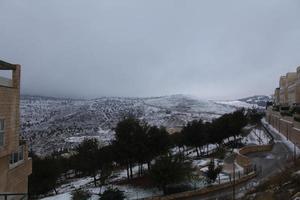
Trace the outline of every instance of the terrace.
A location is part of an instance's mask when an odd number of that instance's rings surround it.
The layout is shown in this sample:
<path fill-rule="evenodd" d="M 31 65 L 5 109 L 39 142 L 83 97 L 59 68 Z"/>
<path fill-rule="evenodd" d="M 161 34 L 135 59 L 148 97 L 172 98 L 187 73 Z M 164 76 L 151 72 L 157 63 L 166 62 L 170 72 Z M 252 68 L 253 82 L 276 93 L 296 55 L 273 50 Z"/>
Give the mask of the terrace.
<path fill-rule="evenodd" d="M 13 82 L 14 72 L 16 69 L 17 68 L 16 65 L 10 64 L 0 60 L 0 86 L 7 87 L 12 87 L 14 86 Z"/>

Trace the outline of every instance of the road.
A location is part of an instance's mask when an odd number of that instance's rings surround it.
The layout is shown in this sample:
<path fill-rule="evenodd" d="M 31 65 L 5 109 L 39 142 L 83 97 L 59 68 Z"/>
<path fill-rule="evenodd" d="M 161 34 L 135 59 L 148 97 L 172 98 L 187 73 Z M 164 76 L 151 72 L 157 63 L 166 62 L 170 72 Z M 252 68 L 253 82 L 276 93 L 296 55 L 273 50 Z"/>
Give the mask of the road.
<path fill-rule="evenodd" d="M 279 172 L 286 165 L 289 158 L 292 158 L 293 152 L 287 147 L 285 143 L 282 142 L 282 138 L 274 132 L 268 129 L 270 134 L 273 136 L 275 142 L 273 148 L 271 152 L 254 153 L 246 155 L 252 160 L 250 161 L 257 166 L 257 169 L 261 170 L 257 177 L 251 180 L 246 183 L 236 186 L 236 194 L 235 198 L 237 199 L 242 197 L 245 193 L 247 191 L 251 188 L 267 178 Z M 219 191 L 215 193 L 203 196 L 189 198 L 186 200 L 219 200 L 232 199 L 233 195 L 233 188 L 225 189 L 223 191 Z"/>

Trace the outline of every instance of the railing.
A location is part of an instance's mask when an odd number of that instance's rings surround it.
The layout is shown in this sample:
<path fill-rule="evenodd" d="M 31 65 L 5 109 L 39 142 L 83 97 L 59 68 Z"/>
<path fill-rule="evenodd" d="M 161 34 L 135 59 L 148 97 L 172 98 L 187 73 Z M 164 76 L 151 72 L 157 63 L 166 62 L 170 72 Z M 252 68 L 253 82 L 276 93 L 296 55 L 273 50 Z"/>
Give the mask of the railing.
<path fill-rule="evenodd" d="M 28 200 L 28 194 L 26 193 L 2 193 L 4 194 L 0 193 L 0 200 Z"/>

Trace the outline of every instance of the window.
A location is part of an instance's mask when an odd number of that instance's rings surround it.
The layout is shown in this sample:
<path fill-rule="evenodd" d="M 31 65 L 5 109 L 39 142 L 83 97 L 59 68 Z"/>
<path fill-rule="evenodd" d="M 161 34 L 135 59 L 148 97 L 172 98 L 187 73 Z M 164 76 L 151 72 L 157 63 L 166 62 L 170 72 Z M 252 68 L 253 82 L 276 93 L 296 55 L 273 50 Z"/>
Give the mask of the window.
<path fill-rule="evenodd" d="M 4 144 L 4 120 L 2 119 L 0 119 L 0 146 L 1 148 Z"/>
<path fill-rule="evenodd" d="M 23 161 L 24 157 L 24 146 L 19 146 L 19 148 L 17 152 L 11 154 L 10 159 L 10 165 L 14 165 L 14 164 L 19 162 L 22 161 Z"/>

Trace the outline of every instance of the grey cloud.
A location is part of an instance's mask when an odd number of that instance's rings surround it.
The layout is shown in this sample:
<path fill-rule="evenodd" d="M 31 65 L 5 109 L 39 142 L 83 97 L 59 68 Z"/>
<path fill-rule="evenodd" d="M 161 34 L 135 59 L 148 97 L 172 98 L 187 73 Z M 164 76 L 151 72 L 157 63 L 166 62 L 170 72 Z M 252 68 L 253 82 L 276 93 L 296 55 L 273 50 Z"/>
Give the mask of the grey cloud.
<path fill-rule="evenodd" d="M 281 74 L 294 70 L 300 64 L 300 12 L 299 14 L 300 2 L 296 0 L 285 1 L 279 0 L 271 0 L 267 1 L 255 0 L 240 1 L 192 0 L 185 1 L 181 0 L 88 0 L 53 0 L 49 1 L 31 0 L 1 0 L 0 5 L 0 59 L 14 63 L 20 63 L 23 67 L 22 92 L 26 93 L 59 96 L 85 97 L 90 98 L 102 96 L 152 96 L 179 93 L 190 94 L 209 99 L 232 99 L 255 94 L 271 94 L 278 83 L 278 79 Z"/>

